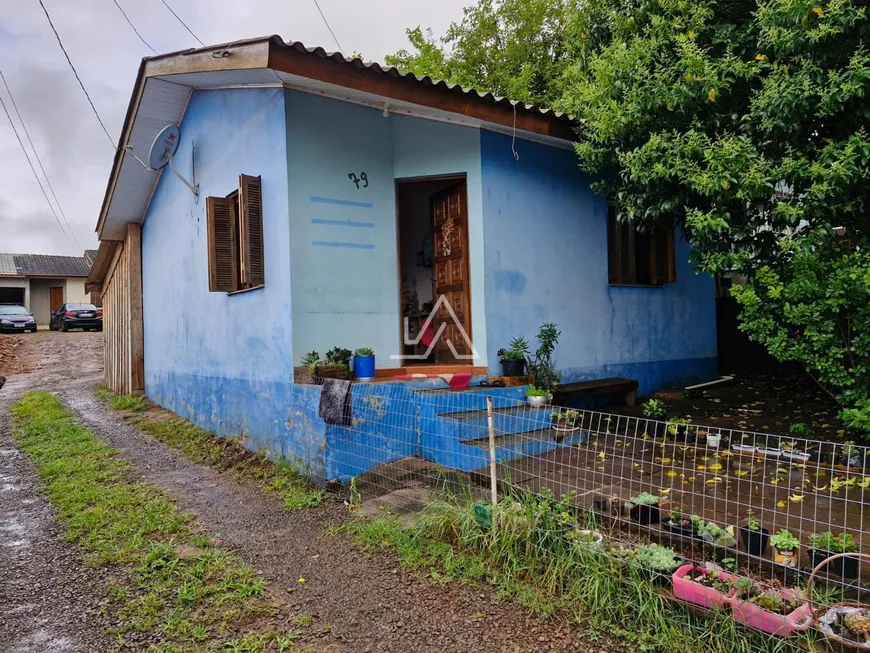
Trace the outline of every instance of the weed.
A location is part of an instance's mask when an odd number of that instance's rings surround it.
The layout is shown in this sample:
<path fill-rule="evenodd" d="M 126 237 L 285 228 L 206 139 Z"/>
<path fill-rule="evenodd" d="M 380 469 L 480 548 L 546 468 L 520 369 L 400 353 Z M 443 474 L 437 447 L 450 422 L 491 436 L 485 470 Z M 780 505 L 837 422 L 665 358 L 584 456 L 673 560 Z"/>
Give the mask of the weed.
<path fill-rule="evenodd" d="M 203 538 L 192 532 L 191 517 L 178 512 L 173 502 L 158 490 L 134 479 L 129 464 L 97 439 L 93 433 L 76 423 L 73 416 L 56 397 L 44 392 L 26 394 L 11 407 L 14 439 L 38 470 L 45 491 L 68 528 L 68 538 L 77 544 L 89 566 L 114 568 L 127 575 L 127 582 L 108 584 L 103 611 L 112 618 L 109 631 L 118 641 L 161 642 L 151 649 L 157 651 L 203 650 L 260 651 L 271 645 L 271 636 L 249 634 L 238 640 L 225 641 L 237 629 L 248 629 L 257 616 L 271 614 L 275 609 L 265 597 L 263 581 L 230 552 L 212 547 L 202 548 Z"/>
<path fill-rule="evenodd" d="M 149 411 L 143 409 L 151 406 L 147 400 L 140 398 L 143 408 L 132 408 L 131 397 L 115 395 L 103 387 L 97 389 L 97 397 L 107 402 L 111 408 L 126 411 L 124 417 L 158 440 L 178 450 L 187 458 L 194 462 L 211 466 L 222 471 L 229 471 L 242 478 L 255 481 L 266 491 L 278 495 L 287 510 L 296 510 L 315 507 L 321 504 L 324 498 L 323 491 L 312 486 L 291 462 L 284 460 L 271 461 L 263 454 L 253 454 L 242 446 L 238 441 L 219 437 L 173 414 L 156 407 Z"/>
<path fill-rule="evenodd" d="M 119 410 L 139 412 L 146 410 L 150 404 L 144 397 L 135 395 L 113 395 L 109 401 L 110 407 L 115 410 Z"/>
<path fill-rule="evenodd" d="M 306 614 L 300 614 L 293 617 L 292 622 L 293 625 L 300 628 L 306 628 L 310 627 L 313 623 L 313 616 Z"/>

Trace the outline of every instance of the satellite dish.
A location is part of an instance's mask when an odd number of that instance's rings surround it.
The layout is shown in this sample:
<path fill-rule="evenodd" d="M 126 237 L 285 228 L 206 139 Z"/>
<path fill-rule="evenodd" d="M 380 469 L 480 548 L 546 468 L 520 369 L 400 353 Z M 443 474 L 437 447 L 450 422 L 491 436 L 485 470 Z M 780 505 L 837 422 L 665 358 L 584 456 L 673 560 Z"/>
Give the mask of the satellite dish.
<path fill-rule="evenodd" d="M 180 140 L 180 130 L 177 125 L 171 124 L 162 129 L 153 142 L 150 150 L 148 162 L 150 167 L 155 170 L 163 168 L 169 161 L 176 151 Z"/>
<path fill-rule="evenodd" d="M 153 142 L 149 153 L 148 162 L 150 169 L 157 171 L 168 165 L 170 169 L 194 194 L 198 199 L 199 191 L 199 185 L 195 183 L 191 184 L 187 179 L 178 172 L 173 165 L 172 160 L 180 142 L 180 129 L 178 125 L 170 124 L 161 130 Z"/>

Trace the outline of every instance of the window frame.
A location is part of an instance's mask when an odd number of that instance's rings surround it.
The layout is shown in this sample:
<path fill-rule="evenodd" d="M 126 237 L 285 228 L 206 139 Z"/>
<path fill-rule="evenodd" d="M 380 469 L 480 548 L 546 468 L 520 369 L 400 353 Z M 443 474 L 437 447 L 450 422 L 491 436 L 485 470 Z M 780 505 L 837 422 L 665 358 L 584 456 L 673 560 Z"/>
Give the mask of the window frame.
<path fill-rule="evenodd" d="M 659 288 L 677 281 L 676 262 L 675 230 L 671 228 L 664 231 L 656 230 L 646 233 L 638 232 L 634 225 L 618 221 L 618 208 L 615 202 L 609 201 L 607 205 L 606 221 L 607 221 L 606 245 L 608 286 L 624 287 Z M 646 244 L 646 271 L 649 281 L 639 281 L 638 257 L 639 235 Z M 659 257 L 663 252 L 665 257 L 664 270 L 659 264 Z"/>

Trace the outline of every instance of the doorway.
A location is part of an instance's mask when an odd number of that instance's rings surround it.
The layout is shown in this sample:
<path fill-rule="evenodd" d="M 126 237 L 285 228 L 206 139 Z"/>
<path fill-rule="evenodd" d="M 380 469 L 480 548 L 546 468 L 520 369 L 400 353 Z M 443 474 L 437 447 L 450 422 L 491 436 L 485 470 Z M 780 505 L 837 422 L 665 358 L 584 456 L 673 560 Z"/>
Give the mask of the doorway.
<path fill-rule="evenodd" d="M 62 287 L 53 286 L 49 288 L 50 298 L 49 296 L 50 310 L 52 313 L 64 303 L 64 288 Z"/>
<path fill-rule="evenodd" d="M 471 354 L 471 335 L 467 192 L 465 175 L 397 181 L 398 238 L 400 282 L 400 304 L 402 347 L 407 365 L 434 364 L 468 364 L 468 360 L 456 358 L 454 351 L 461 356 Z M 433 320 L 429 319 L 437 305 Z"/>

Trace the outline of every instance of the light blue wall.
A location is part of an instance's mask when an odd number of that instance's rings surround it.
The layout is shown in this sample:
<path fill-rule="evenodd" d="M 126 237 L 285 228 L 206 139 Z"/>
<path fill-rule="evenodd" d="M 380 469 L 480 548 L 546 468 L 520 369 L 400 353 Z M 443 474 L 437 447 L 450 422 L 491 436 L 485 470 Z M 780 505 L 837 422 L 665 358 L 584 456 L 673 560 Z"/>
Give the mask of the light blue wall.
<path fill-rule="evenodd" d="M 580 172 L 573 152 L 518 139 L 515 146 L 520 159 L 513 159 L 510 137 L 481 130 L 486 305 L 489 367 L 492 373 L 500 368 L 495 352 L 513 337 L 522 334 L 534 344 L 534 337 L 541 322 L 555 322 L 563 332 L 555 355 L 565 381 L 616 375 L 639 379 L 642 393 L 648 393 L 660 384 L 711 378 L 716 372 L 715 295 L 711 277 L 693 273 L 688 260 L 689 245 L 677 239 L 677 282 L 658 288 L 609 286 L 607 276 L 606 200 L 589 189 L 590 179 Z"/>
<path fill-rule="evenodd" d="M 253 449 L 265 448 L 277 455 L 305 455 L 316 464 L 318 449 L 316 429 L 307 431 L 303 438 L 288 439 L 286 435 L 299 425 L 290 410 L 292 371 L 291 285 L 284 105 L 284 89 L 242 89 L 194 92 L 181 127 L 181 144 L 174 160 L 181 173 L 191 176 L 191 142 L 196 145 L 196 178 L 200 185 L 200 201 L 172 174 L 164 170 L 143 225 L 142 249 L 145 356 L 145 387 L 148 397 L 201 425 L 223 435 L 242 435 Z M 206 195 L 225 196 L 237 188 L 240 173 L 262 176 L 265 265 L 265 288 L 231 296 L 208 291 Z"/>
<path fill-rule="evenodd" d="M 395 179 L 458 173 L 467 175 L 472 284 L 483 285 L 482 203 L 480 189 L 480 137 L 476 129 L 392 114 L 385 118 L 381 110 L 294 91 L 286 91 L 287 156 L 291 238 L 294 349 L 298 358 L 312 349 L 322 354 L 334 346 L 375 348 L 378 368 L 397 367 L 402 363 L 388 357 L 400 351 L 400 309 Z M 484 297 L 472 295 L 472 326 L 478 351 L 485 352 L 485 320 Z M 347 175 L 366 172 L 369 186 L 357 188 Z"/>

